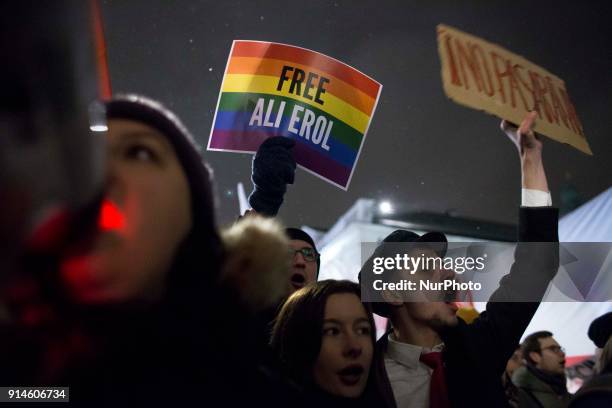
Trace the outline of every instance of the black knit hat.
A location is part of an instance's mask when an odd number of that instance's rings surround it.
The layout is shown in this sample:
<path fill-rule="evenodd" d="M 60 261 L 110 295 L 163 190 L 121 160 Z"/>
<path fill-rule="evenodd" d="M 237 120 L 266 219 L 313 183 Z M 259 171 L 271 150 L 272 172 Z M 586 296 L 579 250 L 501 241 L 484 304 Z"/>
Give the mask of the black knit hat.
<path fill-rule="evenodd" d="M 150 126 L 159 131 L 170 142 L 183 169 L 189 186 L 191 197 L 192 220 L 193 224 L 191 232 L 177 254 L 175 261 L 175 269 L 177 260 L 182 262 L 181 269 L 185 268 L 186 264 L 193 263 L 193 258 L 197 258 L 198 264 L 217 268 L 223 251 L 215 220 L 215 205 L 213 191 L 213 180 L 212 171 L 202 158 L 200 148 L 190 133 L 177 116 L 158 102 L 139 95 L 125 94 L 116 96 L 106 104 L 107 119 L 125 119 L 137 121 Z M 189 279 L 194 277 L 184 276 L 180 279 Z M 201 274 L 206 275 L 202 269 L 200 265 Z M 198 281 L 205 277 L 197 277 Z M 209 275 L 207 281 L 213 277 Z"/>
<path fill-rule="evenodd" d="M 311 236 L 302 230 L 297 228 L 286 228 L 285 231 L 290 240 L 301 240 L 306 242 L 310 244 L 315 250 L 318 253 L 315 243 Z M 317 257 L 317 278 L 319 273 L 320 267 L 320 257 Z"/>
<path fill-rule="evenodd" d="M 358 278 L 361 284 L 362 271 L 364 274 L 367 270 L 371 271 L 372 260 L 377 257 L 385 257 L 389 249 L 383 244 L 388 243 L 433 243 L 432 248 L 440 257 L 444 257 L 447 251 L 448 243 L 446 236 L 442 233 L 438 232 L 430 232 L 420 236 L 412 231 L 402 230 L 396 230 L 384 238 L 382 243 L 378 246 L 368 260 L 364 264 L 358 275 Z M 370 304 L 374 313 L 384 317 L 391 317 L 391 307 L 386 302 L 381 301 L 377 302 L 371 302 Z"/>
<path fill-rule="evenodd" d="M 612 334 L 612 312 L 608 312 L 594 320 L 589 327 L 588 332 L 588 336 L 598 348 L 603 348 L 608 340 Z"/>

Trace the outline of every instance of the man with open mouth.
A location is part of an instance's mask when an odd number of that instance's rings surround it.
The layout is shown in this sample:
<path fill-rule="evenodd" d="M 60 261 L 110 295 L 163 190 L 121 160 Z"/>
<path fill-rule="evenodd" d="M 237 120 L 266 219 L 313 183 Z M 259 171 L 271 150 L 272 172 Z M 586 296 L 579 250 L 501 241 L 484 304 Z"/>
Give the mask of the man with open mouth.
<path fill-rule="evenodd" d="M 534 407 L 538 406 L 553 407 L 564 407 L 568 405 L 570 397 L 566 387 L 565 364 L 565 351 L 554 338 L 552 333 L 547 331 L 538 331 L 526 337 L 522 345 L 522 356 L 527 365 L 516 370 L 511 378 L 518 389 L 518 402 L 520 407 Z"/>
<path fill-rule="evenodd" d="M 286 233 L 290 239 L 290 246 L 293 253 L 292 262 L 289 280 L 290 288 L 291 293 L 309 284 L 317 281 L 320 264 L 320 255 L 317 250 L 313 239 L 307 233 L 300 229 L 294 228 L 287 228 Z"/>
<path fill-rule="evenodd" d="M 542 159 L 542 143 L 532 130 L 537 113 L 530 112 L 519 128 L 502 121 L 502 129 L 512 140 L 518 149 L 521 163 L 522 183 L 522 204 L 519 214 L 518 243 L 510 273 L 501 280 L 499 288 L 493 293 L 483 313 L 469 324 L 456 316 L 457 308 L 450 298 L 451 293 L 432 298 L 422 292 L 406 300 L 395 288 L 372 295 L 371 304 L 375 313 L 390 319 L 393 329 L 378 341 L 375 362 L 377 383 L 387 406 L 426 408 L 508 406 L 500 378 L 508 359 L 516 349 L 516 345 L 536 310 L 549 282 L 554 278 L 558 268 L 558 211 L 552 206 Z M 386 252 L 399 243 L 415 247 L 408 250 L 400 250 L 411 257 L 444 258 L 447 250 L 447 240 L 443 233 L 432 232 L 420 235 L 410 231 L 398 230 L 388 235 L 360 271 L 362 289 L 371 287 L 367 282 L 373 275 L 373 258 L 394 258 Z M 385 271 L 394 282 L 400 279 L 430 279 L 436 282 L 455 279 L 454 273 L 437 266 L 408 272 L 400 267 Z M 531 294 L 523 297 L 526 288 Z M 551 243 L 540 246 L 531 243 Z"/>

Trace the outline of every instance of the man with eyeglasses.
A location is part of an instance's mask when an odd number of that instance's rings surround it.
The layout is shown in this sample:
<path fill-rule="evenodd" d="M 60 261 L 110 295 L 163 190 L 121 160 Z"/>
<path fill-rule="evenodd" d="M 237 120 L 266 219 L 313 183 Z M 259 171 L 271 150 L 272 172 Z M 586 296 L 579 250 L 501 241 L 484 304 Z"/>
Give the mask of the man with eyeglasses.
<path fill-rule="evenodd" d="M 538 331 L 526 337 L 522 345 L 522 355 L 527 365 L 516 370 L 512 378 L 513 382 L 519 389 L 518 399 L 520 407 L 566 407 L 571 399 L 566 387 L 565 366 L 565 354 L 564 350 L 553 337 L 552 333 L 547 331 Z"/>
<path fill-rule="evenodd" d="M 287 228 L 286 233 L 290 239 L 290 246 L 292 254 L 292 262 L 289 280 L 291 288 L 291 292 L 298 290 L 306 285 L 317 281 L 320 264 L 320 255 L 317 251 L 314 241 L 307 233 L 300 229 L 294 228 Z"/>

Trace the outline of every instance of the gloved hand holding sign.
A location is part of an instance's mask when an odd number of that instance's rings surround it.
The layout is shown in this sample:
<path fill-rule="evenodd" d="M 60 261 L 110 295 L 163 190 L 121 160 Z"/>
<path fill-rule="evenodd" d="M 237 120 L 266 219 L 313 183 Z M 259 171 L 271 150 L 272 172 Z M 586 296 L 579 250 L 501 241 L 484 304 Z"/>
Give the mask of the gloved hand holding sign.
<path fill-rule="evenodd" d="M 262 143 L 253 159 L 252 170 L 252 180 L 254 188 L 248 199 L 250 206 L 257 212 L 263 215 L 270 216 L 275 216 L 278 212 L 287 189 L 286 184 L 293 184 L 296 166 L 292 151 L 295 141 L 286 137 L 280 136 L 268 138 Z"/>

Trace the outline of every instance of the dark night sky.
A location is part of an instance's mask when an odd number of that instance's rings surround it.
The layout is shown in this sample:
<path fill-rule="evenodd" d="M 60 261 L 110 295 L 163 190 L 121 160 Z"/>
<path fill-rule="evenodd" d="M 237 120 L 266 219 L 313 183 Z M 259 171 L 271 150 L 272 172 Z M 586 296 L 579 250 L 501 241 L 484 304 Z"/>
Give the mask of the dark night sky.
<path fill-rule="evenodd" d="M 137 92 L 158 99 L 177 113 L 204 147 L 207 143 L 222 78 L 232 40 L 245 39 L 281 42 L 319 51 L 355 67 L 382 83 L 384 88 L 348 192 L 328 184 L 302 170 L 297 171 L 295 185 L 290 187 L 280 215 L 287 224 L 328 228 L 359 197 L 387 199 L 402 208 L 455 214 L 467 217 L 514 223 L 520 199 L 520 173 L 517 152 L 498 128 L 498 118 L 454 104 L 445 97 L 441 84 L 435 27 L 441 22 L 499 44 L 563 78 L 581 119 L 594 156 L 588 156 L 568 146 L 547 139 L 543 153 L 555 206 L 560 204 L 559 190 L 563 184 L 572 184 L 584 199 L 590 199 L 612 185 L 612 108 L 611 2 L 514 1 L 510 2 L 458 1 L 258 1 L 102 1 L 112 85 L 115 92 Z M 223 224 L 233 221 L 239 212 L 235 188 L 241 180 L 250 191 L 251 155 L 206 151 L 205 158 L 214 167 L 219 198 L 219 220 Z"/>

